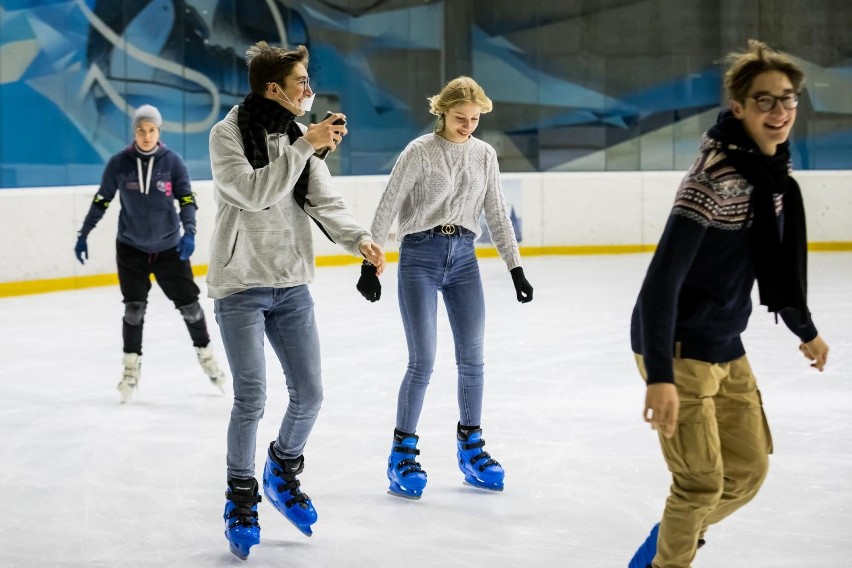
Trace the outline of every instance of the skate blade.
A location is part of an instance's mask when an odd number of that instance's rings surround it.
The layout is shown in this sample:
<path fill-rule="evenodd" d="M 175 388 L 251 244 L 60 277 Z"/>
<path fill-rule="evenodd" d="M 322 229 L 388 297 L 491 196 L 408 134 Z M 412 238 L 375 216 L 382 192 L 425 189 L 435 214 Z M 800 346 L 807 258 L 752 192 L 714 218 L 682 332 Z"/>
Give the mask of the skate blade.
<path fill-rule="evenodd" d="M 120 403 L 123 404 L 127 403 L 132 397 L 138 387 L 134 386 L 125 385 L 122 383 L 118 383 L 117 390 L 121 397 Z"/>
<path fill-rule="evenodd" d="M 419 500 L 422 495 L 423 489 L 417 490 L 407 490 L 393 480 L 389 479 L 390 483 L 387 491 L 389 495 L 411 500 Z"/>
<path fill-rule="evenodd" d="M 242 560 L 247 560 L 251 547 L 259 543 L 258 541 L 248 541 L 236 540 L 234 541 L 228 540 L 231 553 Z"/>
<path fill-rule="evenodd" d="M 387 490 L 387 494 L 396 497 L 412 501 L 420 500 L 423 494 L 413 494 L 401 492 L 394 491 L 390 489 Z"/>
<path fill-rule="evenodd" d="M 290 523 L 306 536 L 311 537 L 313 533 L 310 525 L 299 524 L 289 517 L 286 512 L 279 509 L 274 498 L 266 485 L 264 485 L 263 490 L 268 502 Z"/>
<path fill-rule="evenodd" d="M 225 529 L 225 540 L 227 540 L 232 554 L 241 560 L 246 560 L 253 545 L 260 544 L 260 536 L 252 537 L 249 535 L 239 533 L 241 532 L 238 528 L 228 539 L 228 529 Z"/>
<path fill-rule="evenodd" d="M 230 543 L 230 552 L 237 557 L 246 562 L 249 554 L 248 550 L 243 552 L 241 548 L 233 543 Z"/>
<path fill-rule="evenodd" d="M 310 525 L 301 525 L 297 523 L 285 515 L 284 515 L 287 520 L 295 527 L 306 536 L 311 537 L 313 533 Z"/>
<path fill-rule="evenodd" d="M 472 482 L 467 479 L 463 481 L 463 485 L 469 486 L 475 489 L 490 493 L 497 493 L 503 491 L 503 486 L 498 486 L 487 484 L 481 484 L 478 482 Z"/>

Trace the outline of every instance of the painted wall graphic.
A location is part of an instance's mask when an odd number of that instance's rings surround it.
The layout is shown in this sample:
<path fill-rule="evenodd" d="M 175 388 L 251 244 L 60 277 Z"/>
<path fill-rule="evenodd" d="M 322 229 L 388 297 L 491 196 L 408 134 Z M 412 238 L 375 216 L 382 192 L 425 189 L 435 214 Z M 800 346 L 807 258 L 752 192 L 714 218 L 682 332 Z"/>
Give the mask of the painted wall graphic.
<path fill-rule="evenodd" d="M 193 179 L 209 179 L 208 134 L 211 126 L 244 97 L 248 89 L 244 52 L 259 39 L 286 46 L 309 46 L 311 82 L 318 94 L 314 120 L 330 109 L 346 112 L 351 132 L 328 163 L 336 175 L 387 174 L 405 144 L 434 126 L 426 98 L 460 73 L 475 76 L 495 103 L 495 112 L 485 116 L 477 134 L 497 148 L 503 172 L 685 169 L 694 157 L 699 136 L 712 123 L 722 104 L 720 58 L 755 35 L 792 55 L 808 74 L 793 140 L 795 167 L 806 169 L 852 169 L 852 36 L 852 4 L 841 0 L 792 0 L 783 4 L 760 0 L 745 5 L 733 0 L 586 0 L 574 2 L 483 0 L 0 0 L 0 188 L 59 186 L 98 183 L 106 159 L 132 141 L 129 115 L 141 104 L 157 105 L 164 118 L 162 140 L 185 157 Z"/>

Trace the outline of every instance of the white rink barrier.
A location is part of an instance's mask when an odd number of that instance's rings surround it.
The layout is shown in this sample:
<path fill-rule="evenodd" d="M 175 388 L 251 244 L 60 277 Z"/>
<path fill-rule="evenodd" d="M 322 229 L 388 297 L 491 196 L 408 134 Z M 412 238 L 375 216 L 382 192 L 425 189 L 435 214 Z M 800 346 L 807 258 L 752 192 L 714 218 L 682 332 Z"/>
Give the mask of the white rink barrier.
<path fill-rule="evenodd" d="M 682 171 L 646 172 L 585 172 L 502 174 L 505 195 L 520 220 L 522 254 L 574 254 L 635 252 L 653 250 L 667 219 Z M 98 186 L 0 189 L 0 297 L 105 284 L 115 281 L 115 241 L 119 204 L 117 198 L 88 240 L 90 260 L 80 266 L 73 253 L 77 234 Z M 794 174 L 802 188 L 808 220 L 808 239 L 812 250 L 852 250 L 852 171 L 801 171 Z M 383 176 L 337 176 L 334 183 L 359 222 L 368 228 L 388 177 Z M 196 181 L 192 184 L 199 203 L 196 249 L 191 260 L 198 274 L 204 274 L 209 257 L 209 241 L 215 215 L 212 181 Z M 315 227 L 315 248 L 319 265 L 358 261 L 327 240 Z M 398 250 L 393 233 L 385 248 L 390 252 Z M 493 246 L 480 244 L 483 256 L 492 254 Z"/>

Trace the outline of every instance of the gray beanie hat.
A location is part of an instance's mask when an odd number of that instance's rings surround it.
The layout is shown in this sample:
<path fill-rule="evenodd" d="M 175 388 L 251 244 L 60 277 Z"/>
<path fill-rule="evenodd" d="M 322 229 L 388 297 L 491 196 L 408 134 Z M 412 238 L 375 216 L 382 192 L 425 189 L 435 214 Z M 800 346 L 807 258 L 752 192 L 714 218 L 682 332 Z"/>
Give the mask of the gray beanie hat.
<path fill-rule="evenodd" d="M 133 129 L 136 129 L 141 121 L 150 121 L 159 129 L 162 124 L 162 119 L 160 113 L 156 107 L 147 104 L 141 106 L 134 112 L 133 119 Z"/>

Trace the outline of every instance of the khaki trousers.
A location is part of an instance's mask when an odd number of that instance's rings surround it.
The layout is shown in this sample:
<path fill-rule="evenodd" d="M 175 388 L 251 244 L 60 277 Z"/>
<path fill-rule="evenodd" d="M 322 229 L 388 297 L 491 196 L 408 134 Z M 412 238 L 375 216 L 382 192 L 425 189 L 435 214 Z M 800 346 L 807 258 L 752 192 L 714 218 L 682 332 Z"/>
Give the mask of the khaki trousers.
<path fill-rule="evenodd" d="M 743 357 L 728 363 L 716 364 L 676 357 L 674 361 L 674 378 L 680 401 L 677 429 L 672 439 L 660 436 L 662 451 L 672 478 L 672 483 L 659 529 L 657 551 L 652 568 L 689 568 L 696 553 L 697 543 L 709 526 L 720 521 L 750 501 L 757 493 L 765 478 L 768 467 L 768 456 L 772 451 L 772 441 L 756 382 L 747 358 Z M 643 379 L 647 380 L 643 359 L 637 355 L 636 360 Z"/>

